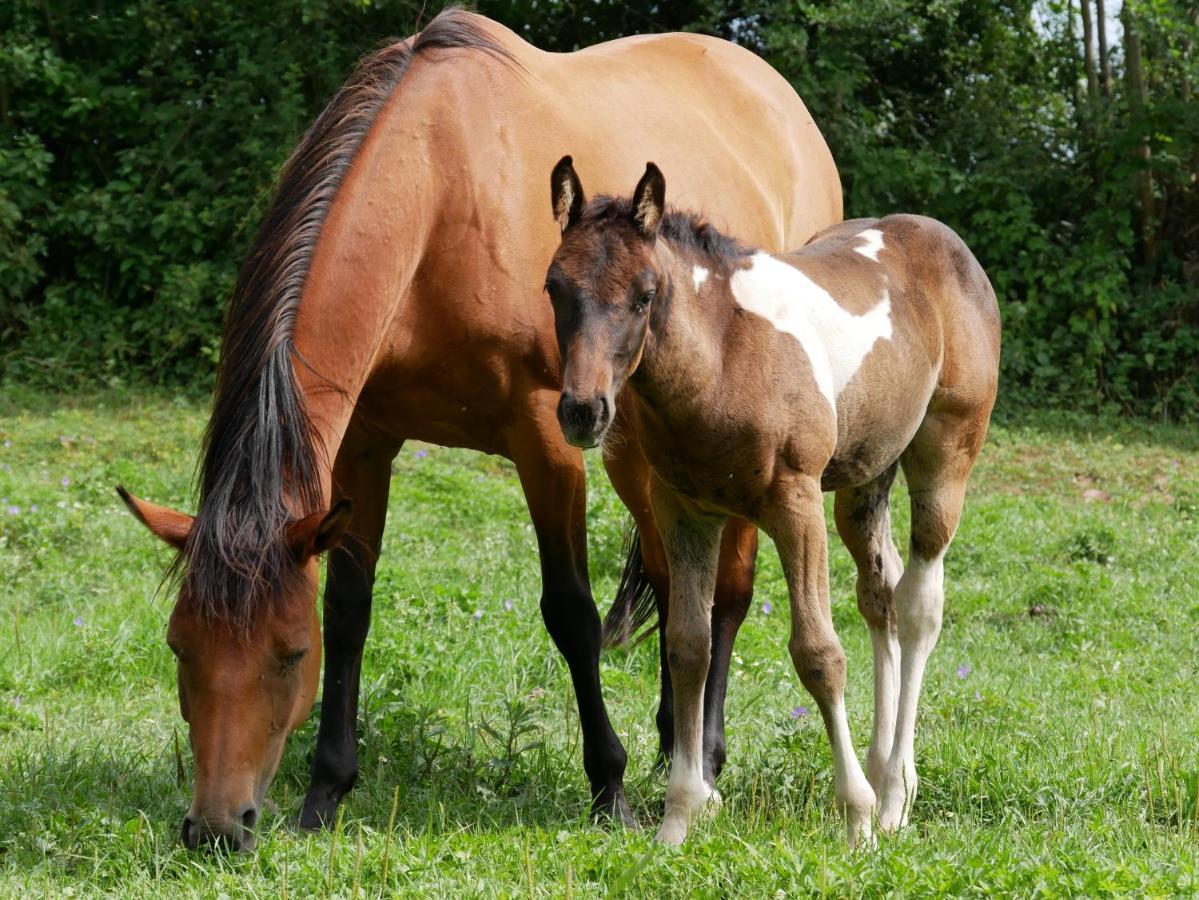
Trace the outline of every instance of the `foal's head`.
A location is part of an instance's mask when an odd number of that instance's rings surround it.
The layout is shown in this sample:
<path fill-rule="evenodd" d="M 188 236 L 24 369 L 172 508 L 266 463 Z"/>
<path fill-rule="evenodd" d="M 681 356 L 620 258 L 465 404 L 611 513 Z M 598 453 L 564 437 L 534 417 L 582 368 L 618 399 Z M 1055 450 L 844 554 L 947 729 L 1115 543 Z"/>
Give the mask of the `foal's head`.
<path fill-rule="evenodd" d="M 581 183 L 568 155 L 555 166 L 551 178 L 553 212 L 562 230 L 562 241 L 547 272 L 546 288 L 554 307 L 556 332 L 563 363 L 563 387 L 557 415 L 567 441 L 578 447 L 593 447 L 603 438 L 613 419 L 615 397 L 639 364 L 648 334 L 652 306 L 670 286 L 657 239 L 664 212 L 665 181 L 658 167 L 649 162 L 630 201 L 602 198 L 586 205 Z"/>
<path fill-rule="evenodd" d="M 264 605 L 247 621 L 237 621 L 197 602 L 185 578 L 167 628 L 167 641 L 177 660 L 177 681 L 180 712 L 188 724 L 195 765 L 195 790 L 192 805 L 182 823 L 182 840 L 190 849 L 202 842 L 224 843 L 234 849 L 249 849 L 266 791 L 277 771 L 287 735 L 305 720 L 313 705 L 320 673 L 321 635 L 314 599 L 317 586 L 319 554 L 339 541 L 350 519 L 349 502 L 343 501 L 328 511 L 295 520 L 285 535 L 288 571 L 276 573 L 277 583 L 270 586 L 273 601 Z M 183 555 L 182 564 L 192 566 L 194 517 L 137 498 L 118 487 L 126 506 L 151 532 Z"/>

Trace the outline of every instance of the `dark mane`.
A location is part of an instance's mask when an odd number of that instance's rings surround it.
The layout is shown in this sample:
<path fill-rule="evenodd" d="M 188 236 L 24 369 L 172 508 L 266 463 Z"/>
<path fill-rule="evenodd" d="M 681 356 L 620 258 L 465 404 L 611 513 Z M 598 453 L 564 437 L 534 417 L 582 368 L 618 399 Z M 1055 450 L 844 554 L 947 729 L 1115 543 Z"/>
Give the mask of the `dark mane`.
<path fill-rule="evenodd" d="M 659 234 L 684 250 L 723 261 L 732 261 L 751 254 L 753 250 L 735 239 L 722 233 L 697 213 L 668 207 L 659 226 Z M 599 224 L 614 221 L 626 221 L 631 223 L 633 214 L 631 199 L 601 195 L 590 200 L 584 209 L 578 225 Z"/>
<path fill-rule="evenodd" d="M 512 55 L 479 28 L 474 16 L 455 7 L 438 14 L 411 42 L 396 42 L 367 56 L 311 126 L 284 167 L 272 201 L 236 283 L 225 322 L 213 410 L 204 439 L 199 474 L 200 507 L 184 553 L 175 561 L 176 570 L 185 567 L 183 598 L 201 614 L 225 620 L 236 627 L 247 628 L 258 609 L 275 601 L 298 570 L 286 540 L 286 530 L 295 517 L 317 510 L 324 501 L 319 469 L 325 454 L 306 411 L 293 366 L 305 364 L 292 342 L 294 326 L 312 256 L 328 211 L 371 126 L 415 58 L 431 48 L 476 49 L 515 65 Z"/>

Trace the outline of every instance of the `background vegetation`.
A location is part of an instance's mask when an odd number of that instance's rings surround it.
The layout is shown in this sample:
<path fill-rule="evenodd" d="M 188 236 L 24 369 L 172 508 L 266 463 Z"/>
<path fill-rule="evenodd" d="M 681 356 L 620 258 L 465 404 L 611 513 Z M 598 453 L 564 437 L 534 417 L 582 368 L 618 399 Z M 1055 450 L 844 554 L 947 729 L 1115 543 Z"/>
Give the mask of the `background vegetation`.
<path fill-rule="evenodd" d="M 847 0 L 659 2 L 484 0 L 477 6 L 547 49 L 564 50 L 637 31 L 692 29 L 719 34 L 753 47 L 793 81 L 829 139 L 845 180 L 848 216 L 913 210 L 941 217 L 960 231 L 987 266 L 1005 308 L 1005 389 L 1037 403 L 1119 407 L 1164 417 L 1192 416 L 1199 407 L 1199 106 L 1192 87 L 1199 75 L 1199 8 L 1187 0 L 996 0 Z M 415 0 L 297 0 L 259 5 L 221 0 L 10 0 L 0 7 L 0 380 L 58 387 L 149 381 L 204 389 L 209 383 L 224 302 L 282 160 L 361 54 L 388 37 L 414 31 L 424 4 Z"/>

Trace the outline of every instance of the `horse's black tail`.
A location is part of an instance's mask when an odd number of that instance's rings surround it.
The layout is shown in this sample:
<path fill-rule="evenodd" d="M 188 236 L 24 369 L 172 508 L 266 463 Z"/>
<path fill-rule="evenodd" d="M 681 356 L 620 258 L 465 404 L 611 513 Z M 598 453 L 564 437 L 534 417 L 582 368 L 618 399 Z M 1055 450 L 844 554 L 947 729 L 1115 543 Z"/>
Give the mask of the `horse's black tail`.
<path fill-rule="evenodd" d="M 624 555 L 626 559 L 615 599 L 603 622 L 602 645 L 605 649 L 623 645 L 632 640 L 635 645 L 651 633 L 653 620 L 657 612 L 657 598 L 644 567 L 638 529 L 631 519 L 625 537 Z"/>

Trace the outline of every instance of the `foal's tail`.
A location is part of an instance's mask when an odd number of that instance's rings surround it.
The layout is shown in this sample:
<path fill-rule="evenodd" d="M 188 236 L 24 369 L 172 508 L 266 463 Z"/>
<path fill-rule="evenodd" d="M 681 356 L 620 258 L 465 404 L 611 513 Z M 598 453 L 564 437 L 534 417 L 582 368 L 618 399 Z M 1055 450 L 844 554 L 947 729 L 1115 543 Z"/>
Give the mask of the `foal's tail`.
<path fill-rule="evenodd" d="M 623 645 L 632 640 L 635 646 L 652 632 L 652 622 L 657 612 L 657 597 L 644 567 L 638 530 L 631 518 L 625 537 L 624 555 L 626 559 L 615 599 L 604 620 L 602 631 L 602 646 L 607 649 Z"/>

